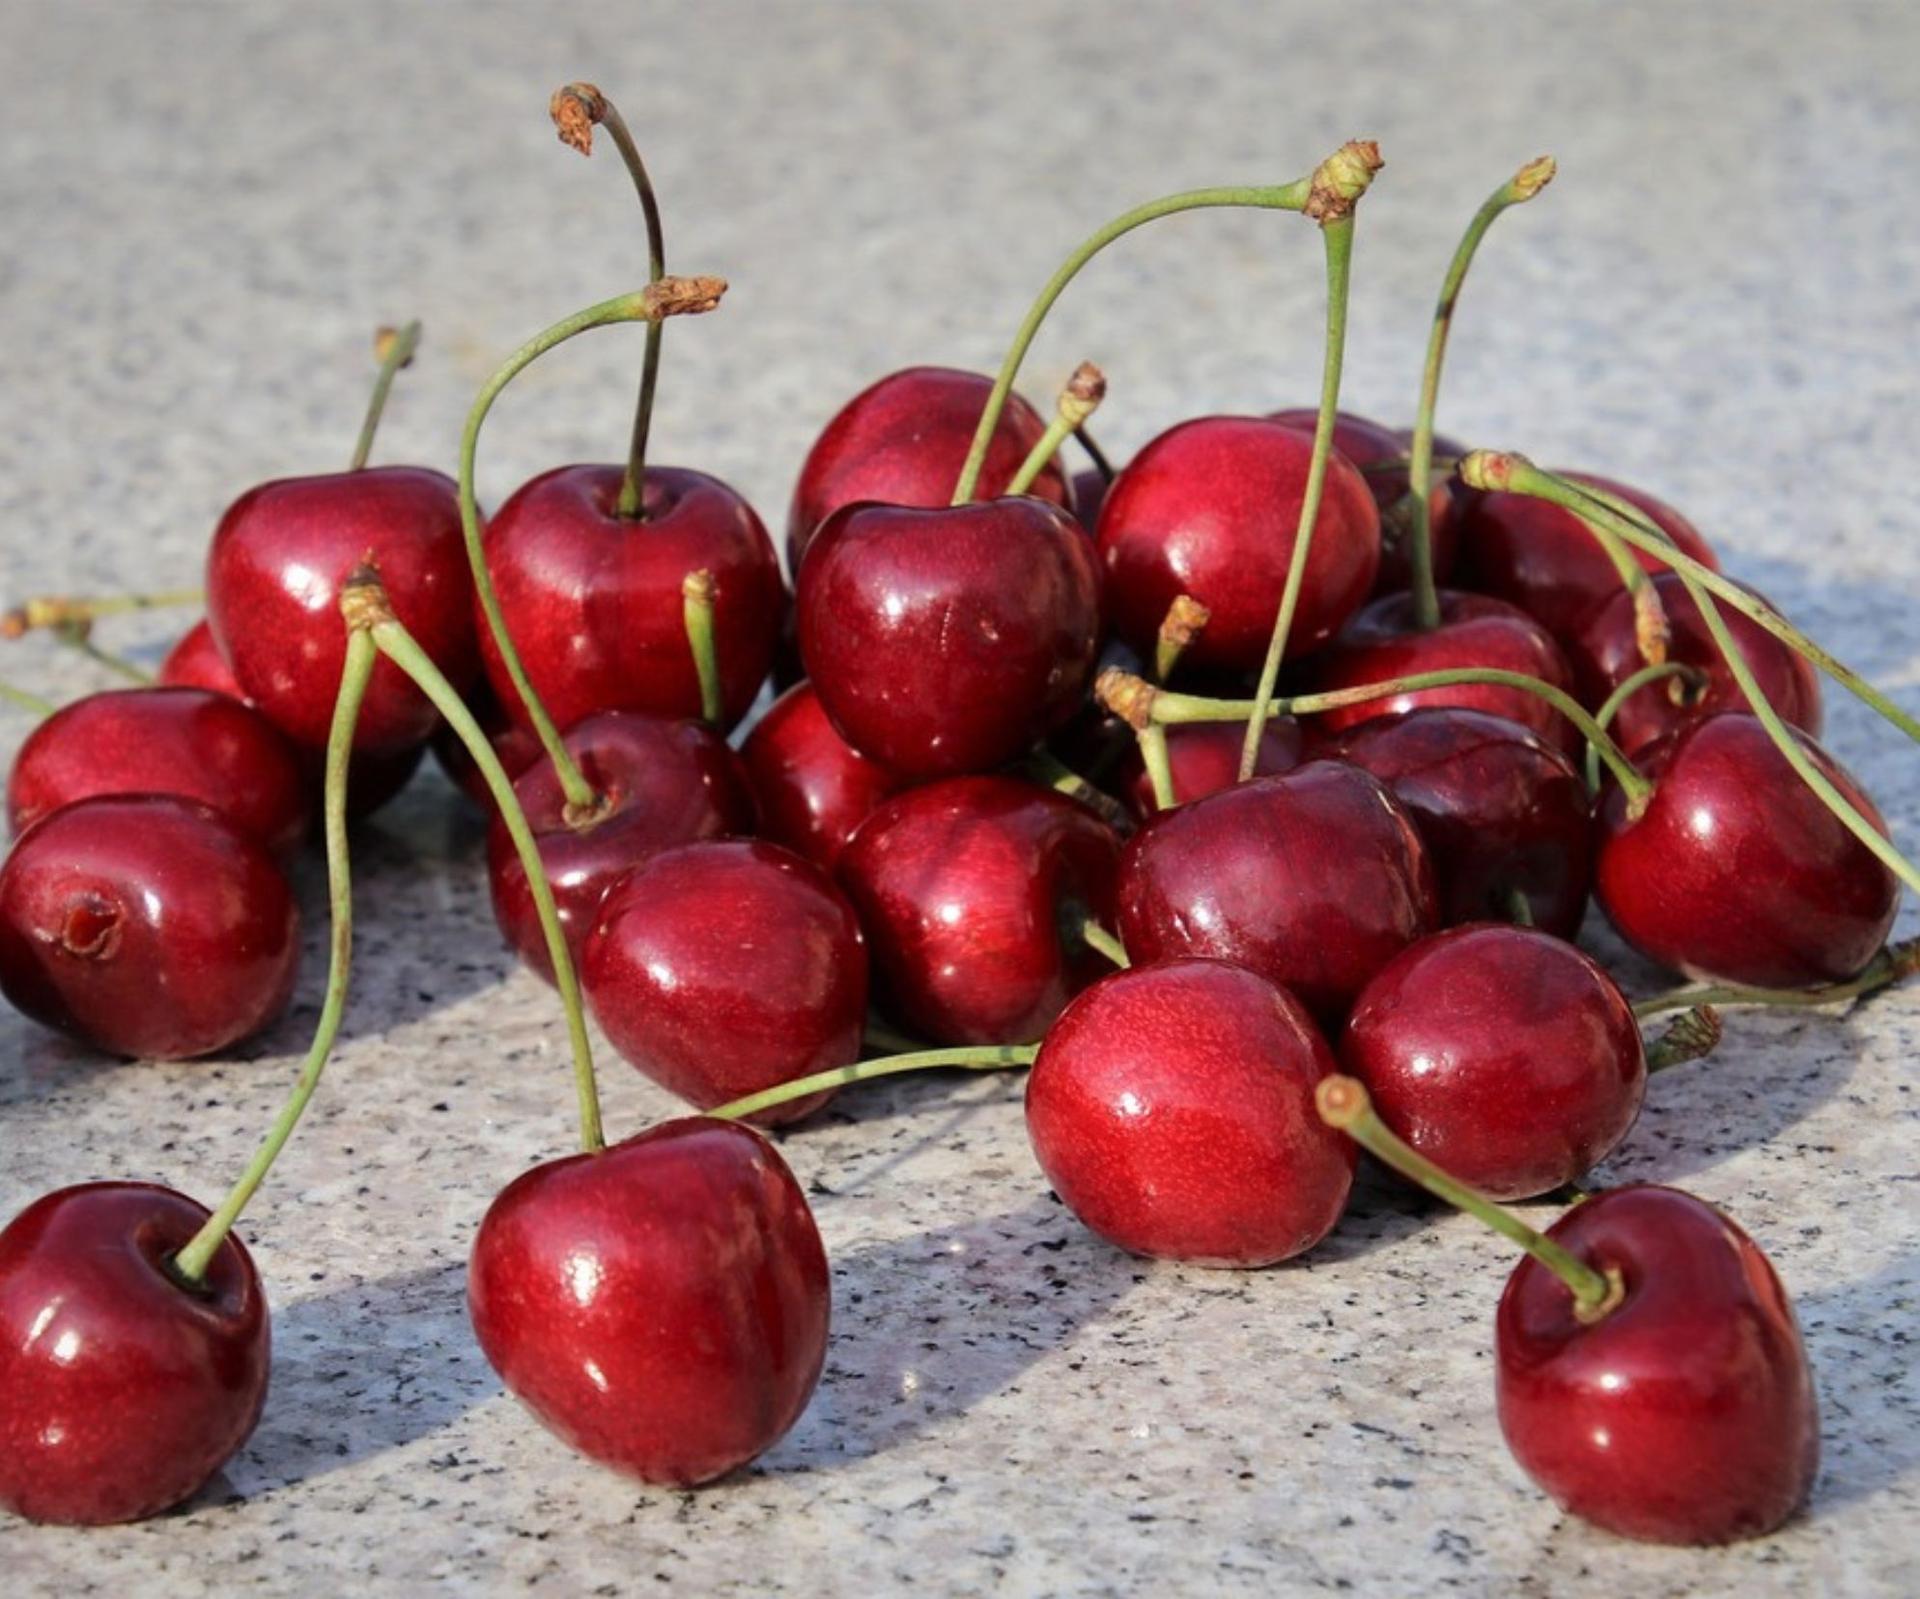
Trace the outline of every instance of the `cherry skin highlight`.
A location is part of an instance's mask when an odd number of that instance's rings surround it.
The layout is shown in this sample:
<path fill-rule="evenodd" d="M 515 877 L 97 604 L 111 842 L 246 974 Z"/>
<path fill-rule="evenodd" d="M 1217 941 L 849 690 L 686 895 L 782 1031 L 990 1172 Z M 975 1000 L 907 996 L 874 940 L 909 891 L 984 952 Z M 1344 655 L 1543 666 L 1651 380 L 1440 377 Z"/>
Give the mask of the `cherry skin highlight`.
<path fill-rule="evenodd" d="M 111 1054 L 145 1059 L 183 1059 L 217 1052 L 260 1030 L 279 1015 L 290 997 L 299 959 L 298 912 L 288 883 L 264 845 L 212 808 L 172 796 L 105 796 L 79 801 L 45 817 L 18 840 L 0 872 L 0 992 L 25 1015 Z"/>
<path fill-rule="evenodd" d="M 859 1058 L 868 999 L 868 959 L 862 930 L 850 903 L 821 869 L 780 846 L 749 839 L 688 844 L 656 853 L 619 879 L 603 901 L 581 958 L 582 984 L 597 1021 L 618 1052 L 641 1072 L 701 1110 L 807 1075 L 849 1064 Z M 800 1120 L 831 1097 L 823 1092 L 761 1113 L 765 1126 Z"/>
<path fill-rule="evenodd" d="M 1186 804 L 1238 783 L 1238 772 L 1245 732 L 1242 723 L 1181 723 L 1166 727 L 1166 742 L 1175 804 Z M 1273 717 L 1264 725 L 1257 753 L 1254 777 L 1268 776 L 1292 770 L 1303 760 L 1306 740 L 1299 723 L 1289 717 Z M 1144 761 L 1135 742 L 1118 763 L 1114 783 L 1135 813 L 1143 819 L 1155 813 L 1157 805 Z"/>
<path fill-rule="evenodd" d="M 1074 993 L 1112 967 L 1063 927 L 1063 920 L 1083 911 L 1110 927 L 1113 881 L 1120 845 L 1112 830 L 1082 806 L 1057 794 L 1003 776 L 955 779 L 900 793 L 864 821 L 840 860 L 838 874 L 867 930 L 883 1005 L 906 1029 L 937 1044 L 1020 1043 L 1040 1038 Z"/>
<path fill-rule="evenodd" d="M 856 828 L 877 806 L 902 786 L 902 780 L 852 747 L 831 725 L 811 684 L 802 682 L 787 691 L 768 709 L 741 746 L 741 759 L 760 812 L 762 834 L 831 872 Z"/>
<path fill-rule="evenodd" d="M 1548 1234 L 1594 1268 L 1619 1272 L 1625 1297 L 1596 1321 L 1582 1325 L 1565 1284 L 1528 1256 L 1509 1277 L 1496 1320 L 1496 1393 L 1502 1431 L 1518 1463 L 1564 1509 L 1628 1539 L 1683 1545 L 1719 1544 L 1773 1532 L 1805 1501 L 1818 1467 L 1819 1429 L 1812 1378 L 1790 1301 L 1766 1256 L 1740 1228 L 1710 1205 L 1672 1188 L 1634 1184 L 1597 1194 L 1567 1212 Z"/>
<path fill-rule="evenodd" d="M 1639 1113 L 1648 1073 L 1639 1028 L 1625 996 L 1597 964 L 1566 941 L 1534 929 L 1480 923 L 1444 932 L 1410 946 L 1378 973 L 1361 993 L 1338 1043 L 1342 1068 L 1365 1083 L 1378 1115 L 1394 1133 L 1455 1177 L 1496 1200 L 1516 1200 L 1547 1193 L 1581 1177 L 1623 1141 Z"/>
<path fill-rule="evenodd" d="M 765 1451 L 791 1428 L 814 1389 L 823 1365 L 831 1305 L 827 1258 L 805 1197 L 774 1147 L 749 1128 L 702 1117 L 671 1121 L 602 1151 L 547 1162 L 518 1177 L 491 1204 L 474 1243 L 468 1277 L 469 1311 L 482 1351 L 507 1387 L 546 1427 L 579 1452 L 630 1477 L 662 1486 L 688 1487 L 722 1477 Z"/>
<path fill-rule="evenodd" d="M 87 1525 L 134 1521 L 156 1515 L 192 1497 L 243 1446 L 261 1414 L 268 1382 L 270 1337 L 267 1307 L 253 1263 L 236 1234 L 225 1237 L 199 1286 L 176 1278 L 170 1264 L 210 1213 L 180 1192 L 140 1182 L 98 1182 L 59 1190 L 34 1201 L 0 1232 L 0 1506 L 32 1521 Z"/>
<path fill-rule="evenodd" d="M 1028 1079 L 1025 1104 L 1030 1142 L 1050 1185 L 1086 1227 L 1135 1254 L 1212 1266 L 1262 1267 L 1304 1252 L 1331 1230 L 1345 1207 L 1355 1164 L 1354 1145 L 1321 1122 L 1314 1109 L 1314 1088 L 1333 1067 L 1329 1049 L 1303 1008 L 1287 992 L 1244 968 L 1213 960 L 1178 960 L 1114 973 L 1080 995 L 1049 1030 Z"/>

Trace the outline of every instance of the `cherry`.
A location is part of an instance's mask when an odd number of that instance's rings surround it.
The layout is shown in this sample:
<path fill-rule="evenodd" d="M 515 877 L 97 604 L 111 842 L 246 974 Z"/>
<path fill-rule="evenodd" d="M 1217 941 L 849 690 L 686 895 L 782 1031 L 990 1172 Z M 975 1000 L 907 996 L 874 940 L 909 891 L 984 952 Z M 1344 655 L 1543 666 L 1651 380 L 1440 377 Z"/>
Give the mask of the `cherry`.
<path fill-rule="evenodd" d="M 860 501 L 922 508 L 947 507 L 976 427 L 993 390 L 993 380 L 976 373 L 923 365 L 894 373 L 865 388 L 838 412 L 809 451 L 796 485 L 787 520 L 787 567 L 797 578 L 813 534 L 832 513 Z M 1047 428 L 1043 418 L 1021 397 L 1011 394 L 993 432 L 979 488 L 984 497 L 999 497 Z M 1073 495 L 1057 458 L 1044 468 L 1029 492 L 1063 507 L 1073 507 Z"/>
<path fill-rule="evenodd" d="M 898 1021 L 934 1043 L 1019 1043 L 1040 1037 L 1072 996 L 1106 969 L 1105 961 L 1072 932 L 1082 918 L 1107 922 L 1120 843 L 1111 830 L 1079 803 L 1006 777 L 972 777 L 946 781 L 895 795 L 860 825 L 837 869 L 868 934 L 885 1004 Z"/>
<path fill-rule="evenodd" d="M 1334 1066 L 1326 1043 L 1294 997 L 1252 972 L 1217 960 L 1178 960 L 1114 973 L 1078 996 L 1046 1034 L 1028 1080 L 1024 1108 L 1035 1157 L 1058 1196 L 1091 1231 L 1136 1254 L 1216 1266 L 1261 1267 L 1298 1255 L 1325 1236 L 1344 1210 L 1355 1164 L 1353 1147 L 1321 1122 L 1313 1109 L 1314 1088 Z"/>
<path fill-rule="evenodd" d="M 514 791 L 533 830 L 575 961 L 605 894 L 618 877 L 652 853 L 672 845 L 753 830 L 753 803 L 734 754 L 713 730 L 701 724 L 614 711 L 586 718 L 567 732 L 564 745 L 600 800 L 589 817 L 570 817 L 567 799 L 551 762 L 537 760 L 514 782 Z M 488 834 L 489 875 L 494 912 L 502 932 L 532 970 L 552 981 L 551 963 L 524 867 L 497 812 Z"/>
<path fill-rule="evenodd" d="M 510 719 L 488 687 L 482 681 L 465 698 L 509 778 L 517 778 L 542 755 L 542 748 L 537 735 L 529 728 Z M 443 722 L 430 743 L 435 758 L 449 779 L 484 811 L 491 811 L 493 802 L 484 778 L 470 752 L 448 724 Z"/>
<path fill-rule="evenodd" d="M 1369 979 L 1400 950 L 1437 927 L 1438 907 L 1433 872 L 1415 822 L 1375 778 L 1339 762 L 1313 762 L 1292 772 L 1244 783 L 1152 818 L 1127 845 L 1115 898 L 1122 942 L 1137 964 L 1204 955 L 1235 961 L 1284 986 L 1324 1021 L 1338 1021 Z"/>
<path fill-rule="evenodd" d="M 868 968 L 864 937 L 852 907 L 820 868 L 776 845 L 749 839 L 688 844 L 656 853 L 626 874 L 607 893 L 581 955 L 582 983 L 595 1017 L 618 1052 L 650 1078 L 701 1109 L 858 1059 L 866 1016 Z M 798 1120 L 826 1102 L 824 1094 L 782 1105 L 766 1124 Z"/>
<path fill-rule="evenodd" d="M 1315 753 L 1360 767 L 1379 779 L 1413 817 L 1425 841 L 1439 887 L 1442 920 L 1448 924 L 1512 917 L 1516 895 L 1525 900 L 1530 921 L 1547 931 L 1570 939 L 1583 921 L 1590 881 L 1592 849 L 1589 796 L 1574 764 L 1529 730 L 1502 717 L 1459 707 L 1438 707 L 1370 719 L 1316 746 Z"/>
<path fill-rule="evenodd" d="M 805 1197 L 776 1150 L 751 1129 L 707 1118 L 686 1118 L 661 1125 L 609 1148 L 540 1164 L 511 1183 L 491 1204 L 474 1243 L 468 1277 L 470 1315 L 483 1352 L 510 1391 L 567 1444 L 593 1459 L 645 1482 L 686 1487 L 723 1476 L 765 1451 L 794 1424 L 815 1387 L 824 1362 L 831 1286 L 826 1255 Z"/>
<path fill-rule="evenodd" d="M 156 683 L 162 686 L 195 687 L 225 694 L 248 705 L 253 703 L 241 687 L 214 637 L 210 622 L 203 618 L 171 645 L 156 674 Z"/>
<path fill-rule="evenodd" d="M 39 724 L 20 747 L 7 782 L 7 805 L 12 826 L 17 833 L 63 805 L 98 795 L 169 794 L 211 805 L 274 852 L 285 853 L 297 846 L 307 829 L 310 809 L 304 772 L 292 746 L 263 716 L 229 696 L 201 689 L 154 687 L 96 693 L 70 703 Z"/>
<path fill-rule="evenodd" d="M 287 881 L 263 844 L 213 808 L 173 796 L 137 795 L 87 798 L 48 815 L 19 838 L 0 873 L 0 990 L 22 1013 L 115 1055 L 176 1060 L 214 1053 L 261 1029 L 281 1012 L 291 993 L 299 958 L 298 912 Z"/>
<path fill-rule="evenodd" d="M 923 779 L 987 770 L 1022 755 L 1073 715 L 1090 681 L 1100 636 L 1099 573 L 1089 542 L 1067 512 L 1044 500 L 1025 496 L 933 509 L 858 504 L 835 513 L 816 533 L 798 580 L 800 650 L 823 709 L 849 744 L 904 778 Z"/>
<path fill-rule="evenodd" d="M 1222 722 L 1180 724 L 1165 729 L 1175 803 L 1184 805 L 1237 783 L 1244 732 L 1242 724 Z M 1287 772 L 1302 763 L 1306 738 L 1297 720 L 1283 717 L 1271 719 L 1263 726 L 1254 776 L 1264 776 Z M 1144 819 L 1157 809 L 1152 783 L 1136 744 L 1122 756 L 1114 782 L 1137 815 Z"/>
<path fill-rule="evenodd" d="M 1511 1200 L 1544 1194 L 1578 1179 L 1617 1147 L 1638 1117 L 1647 1078 L 1647 1060 L 1633 1011 L 1612 980 L 1586 955 L 1557 937 L 1529 928 L 1481 924 L 1457 928 L 1414 943 L 1376 974 L 1357 1000 L 1338 1045 L 1343 1069 L 1364 1081 L 1382 1121 L 1415 1149 L 1492 1198 Z"/>
<path fill-rule="evenodd" d="M 1142 658 L 1151 658 L 1160 625 L 1176 595 L 1189 594 L 1210 612 L 1209 625 L 1187 650 L 1186 664 L 1203 672 L 1250 673 L 1260 668 L 1268 646 L 1294 544 L 1313 448 L 1312 434 L 1267 419 L 1217 416 L 1183 422 L 1152 440 L 1114 480 L 1100 516 L 1098 541 L 1107 576 L 1107 604 L 1111 626 Z M 1326 485 L 1288 645 L 1288 659 L 1306 654 L 1332 636 L 1373 589 L 1380 558 L 1380 522 L 1365 480 L 1343 457 L 1329 456 Z"/>
<path fill-rule="evenodd" d="M 756 724 L 741 748 L 741 759 L 759 808 L 762 834 L 831 871 L 856 828 L 879 804 L 902 786 L 899 778 L 852 747 L 835 731 L 810 683 L 801 682 L 781 696 Z"/>
<path fill-rule="evenodd" d="M 206 1209 L 179 1192 L 142 1182 L 97 1182 L 59 1190 L 34 1201 L 0 1232 L 0 1505 L 33 1521 L 84 1524 L 127 1522 L 155 1515 L 191 1497 L 241 1448 L 259 1419 L 269 1381 L 268 1309 L 252 1262 L 237 1236 L 224 1239 L 200 1282 L 188 1284 L 172 1270 L 172 1258 L 208 1217 Z"/>
<path fill-rule="evenodd" d="M 1880 949 L 1897 911 L 1899 894 L 1894 876 L 1797 775 L 1756 717 L 1727 711 L 1688 724 L 1641 751 L 1637 764 L 1655 784 L 1651 800 L 1638 818 L 1618 788 L 1610 784 L 1597 809 L 1596 897 L 1621 936 L 1647 957 L 1692 976 L 1766 988 L 1794 988 L 1845 980 L 1860 972 Z M 1886 826 L 1856 781 L 1810 738 L 1799 739 L 1815 767 L 1880 831 Z"/>

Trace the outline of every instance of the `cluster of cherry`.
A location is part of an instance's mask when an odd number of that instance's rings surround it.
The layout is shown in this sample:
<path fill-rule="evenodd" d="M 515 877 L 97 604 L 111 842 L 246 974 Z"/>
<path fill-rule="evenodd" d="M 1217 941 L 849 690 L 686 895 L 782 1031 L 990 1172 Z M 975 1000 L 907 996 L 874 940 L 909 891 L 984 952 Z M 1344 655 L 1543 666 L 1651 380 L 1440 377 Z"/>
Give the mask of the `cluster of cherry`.
<path fill-rule="evenodd" d="M 800 1120 L 847 1083 L 921 1067 L 1028 1067 L 1026 1122 L 1045 1179 L 1088 1228 L 1141 1256 L 1257 1268 L 1309 1251 L 1343 1214 L 1360 1146 L 1521 1245 L 1496 1321 L 1499 1420 L 1519 1462 L 1565 1507 L 1633 1538 L 1709 1543 L 1772 1530 L 1804 1500 L 1818 1457 L 1814 1389 L 1790 1305 L 1764 1255 L 1725 1215 L 1675 1189 L 1635 1185 L 1582 1196 L 1543 1234 L 1495 1203 L 1564 1193 L 1630 1133 L 1651 1072 L 1712 1048 L 1721 1004 L 1844 1001 L 1912 970 L 1913 950 L 1886 946 L 1902 882 L 1920 883 L 1858 786 L 1817 745 L 1820 668 L 1917 737 L 1915 722 L 1732 579 L 1681 515 L 1631 488 L 1437 441 L 1432 420 L 1454 301 L 1487 226 L 1550 180 L 1550 160 L 1523 167 L 1477 213 L 1443 284 L 1415 427 L 1401 435 L 1337 410 L 1355 210 L 1381 162 L 1353 142 L 1294 184 L 1180 194 L 1124 214 L 1077 250 L 1034 304 L 997 379 L 921 367 L 879 381 L 836 415 L 804 464 L 787 528 L 794 597 L 753 509 L 712 476 L 644 464 L 664 320 L 717 305 L 723 282 L 666 276 L 657 205 L 628 128 L 597 89 L 572 84 L 552 104 L 562 137 L 585 152 L 602 126 L 625 156 L 649 221 L 651 282 L 534 338 L 487 383 L 468 418 L 458 475 L 365 464 L 382 403 L 419 330 L 392 334 L 351 470 L 257 486 L 230 507 L 212 539 L 201 622 L 148 685 L 46 708 L 8 780 L 16 843 L 0 875 L 0 987 L 22 1012 L 117 1055 L 176 1059 L 219 1051 L 273 1019 L 295 983 L 297 910 L 282 869 L 322 797 L 333 932 L 325 1005 L 292 1098 L 218 1211 L 149 1184 L 95 1183 L 38 1199 L 0 1237 L 0 1501 L 30 1518 L 88 1522 L 148 1516 L 188 1497 L 245 1442 L 266 1396 L 267 1310 L 234 1224 L 317 1087 L 346 1003 L 352 934 L 348 823 L 403 785 L 429 745 L 490 815 L 489 876 L 502 933 L 565 1000 L 583 1151 L 524 1173 L 495 1199 L 474 1242 L 468 1286 L 475 1333 L 509 1390 L 580 1452 L 652 1482 L 699 1484 L 750 1461 L 791 1427 L 820 1377 L 828 1328 L 828 1265 L 807 1201 L 761 1127 Z M 1113 473 L 1085 431 L 1105 381 L 1083 365 L 1046 422 L 1011 391 L 1040 318 L 1093 253 L 1156 215 L 1217 204 L 1301 212 L 1319 225 L 1330 284 L 1322 401 L 1315 410 L 1183 421 Z M 629 461 L 546 472 L 481 521 L 472 481 L 480 425 L 509 380 L 564 339 L 624 321 L 646 324 L 644 375 Z M 703 1113 L 605 1144 L 581 993 L 615 1050 Z M 1592 894 L 1631 946 L 1709 986 L 1632 1002 L 1572 939 Z M 88 646 L 97 605 L 45 600 L 14 615 Z M 727 740 L 771 676 L 791 682 L 736 750 Z M 1097 469 L 1070 479 L 1059 452 L 1074 433 Z M 1648 1046 L 1640 1022 L 1669 1008 L 1681 1018 Z"/>

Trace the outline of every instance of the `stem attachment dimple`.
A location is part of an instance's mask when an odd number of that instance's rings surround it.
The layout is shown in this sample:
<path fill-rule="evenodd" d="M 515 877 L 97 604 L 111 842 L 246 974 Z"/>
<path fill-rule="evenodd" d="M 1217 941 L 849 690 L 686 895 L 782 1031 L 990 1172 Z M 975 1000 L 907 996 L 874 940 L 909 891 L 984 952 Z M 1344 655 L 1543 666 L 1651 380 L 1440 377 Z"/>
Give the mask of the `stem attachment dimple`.
<path fill-rule="evenodd" d="M 1030 1066 L 1038 1052 L 1039 1045 L 996 1045 L 933 1049 L 873 1059 L 823 1071 L 728 1102 L 702 1114 L 719 1119 L 737 1120 L 791 1101 L 858 1082 L 925 1069 L 948 1068 L 988 1071 Z"/>
<path fill-rule="evenodd" d="M 397 329 L 382 326 L 374 335 L 374 352 L 380 367 L 350 462 L 349 470 L 358 471 L 365 467 L 395 376 L 413 360 L 422 332 L 422 324 L 416 319 Z"/>
<path fill-rule="evenodd" d="M 1098 408 L 1106 395 L 1106 379 L 1100 368 L 1090 361 L 1083 361 L 1075 369 L 1059 396 L 1055 416 L 1028 454 L 1004 493 L 1009 496 L 1024 494 L 1056 454 L 1068 436 L 1075 433 Z"/>
<path fill-rule="evenodd" d="M 715 583 L 711 571 L 700 569 L 688 573 L 683 580 L 683 620 L 699 682 L 703 719 L 715 727 L 723 726 L 724 705 L 715 631 Z"/>

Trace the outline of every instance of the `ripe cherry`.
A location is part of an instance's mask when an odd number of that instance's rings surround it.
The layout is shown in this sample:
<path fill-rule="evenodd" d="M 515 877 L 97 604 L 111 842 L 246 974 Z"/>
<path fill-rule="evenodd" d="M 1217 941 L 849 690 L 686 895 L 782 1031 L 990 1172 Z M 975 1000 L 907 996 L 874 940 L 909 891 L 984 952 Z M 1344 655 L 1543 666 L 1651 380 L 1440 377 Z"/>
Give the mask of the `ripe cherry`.
<path fill-rule="evenodd" d="M 879 804 L 902 786 L 899 778 L 852 747 L 833 727 L 810 683 L 802 682 L 789 689 L 768 709 L 741 746 L 741 759 L 758 805 L 762 834 L 831 871 L 856 828 Z"/>

